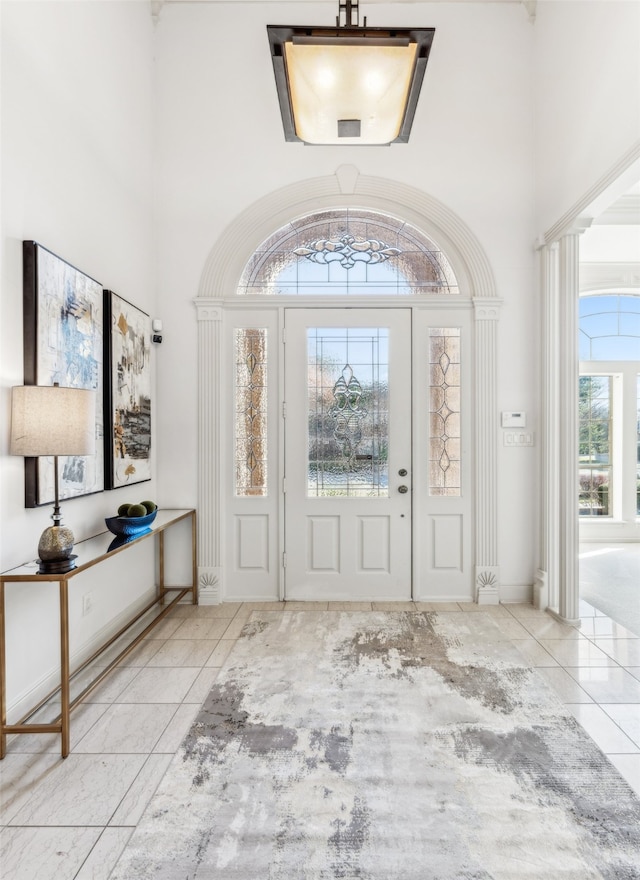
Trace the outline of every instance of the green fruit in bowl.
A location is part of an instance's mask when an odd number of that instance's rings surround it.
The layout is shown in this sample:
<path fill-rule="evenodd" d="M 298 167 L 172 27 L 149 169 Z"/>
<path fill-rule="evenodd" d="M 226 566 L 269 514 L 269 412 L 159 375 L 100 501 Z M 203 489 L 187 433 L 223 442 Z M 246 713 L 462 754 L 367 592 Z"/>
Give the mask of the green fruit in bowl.
<path fill-rule="evenodd" d="M 117 511 L 117 515 L 120 516 L 128 516 L 128 512 L 131 505 L 130 503 L 124 503 L 119 506 Z"/>
<path fill-rule="evenodd" d="M 145 507 L 147 513 L 151 513 L 157 510 L 157 505 L 152 501 L 146 500 L 141 502 L 141 505 Z"/>
<path fill-rule="evenodd" d="M 128 517 L 139 517 L 146 516 L 148 512 L 146 508 L 143 504 L 133 504 L 128 507 Z"/>

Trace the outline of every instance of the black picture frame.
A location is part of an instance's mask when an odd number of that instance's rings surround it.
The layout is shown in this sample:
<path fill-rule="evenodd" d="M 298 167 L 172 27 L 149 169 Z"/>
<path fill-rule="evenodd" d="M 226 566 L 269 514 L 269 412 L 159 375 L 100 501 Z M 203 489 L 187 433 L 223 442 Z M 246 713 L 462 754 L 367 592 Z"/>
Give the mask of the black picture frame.
<path fill-rule="evenodd" d="M 105 423 L 104 440 L 105 484 L 107 489 L 115 489 L 151 480 L 151 398 L 152 394 L 150 357 L 151 323 L 148 314 L 110 290 L 104 290 L 104 403 Z"/>
<path fill-rule="evenodd" d="M 100 403 L 103 395 L 103 300 L 101 284 L 34 240 L 24 240 L 23 245 L 23 363 L 25 385 L 52 385 L 56 382 L 63 387 L 88 388 L 95 391 Z M 59 496 L 61 500 L 102 492 L 104 488 L 104 450 L 102 406 L 96 405 L 96 455 L 59 457 Z M 54 500 L 54 466 L 52 457 L 25 458 L 25 507 L 30 508 L 51 504 Z"/>

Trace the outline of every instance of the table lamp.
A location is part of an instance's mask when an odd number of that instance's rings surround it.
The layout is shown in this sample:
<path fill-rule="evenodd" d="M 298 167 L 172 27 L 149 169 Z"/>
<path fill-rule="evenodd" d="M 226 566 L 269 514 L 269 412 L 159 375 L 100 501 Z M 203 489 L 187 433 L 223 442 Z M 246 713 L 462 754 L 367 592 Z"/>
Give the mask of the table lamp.
<path fill-rule="evenodd" d="M 57 383 L 52 386 L 20 386 L 12 388 L 11 454 L 27 457 L 54 456 L 54 510 L 52 515 L 53 525 L 44 530 L 39 542 L 38 549 L 40 566 L 38 573 L 45 574 L 68 572 L 75 567 L 73 552 L 74 536 L 70 529 L 62 525 L 59 502 L 58 467 L 58 456 L 95 454 L 95 392 L 91 390 L 59 387 Z"/>

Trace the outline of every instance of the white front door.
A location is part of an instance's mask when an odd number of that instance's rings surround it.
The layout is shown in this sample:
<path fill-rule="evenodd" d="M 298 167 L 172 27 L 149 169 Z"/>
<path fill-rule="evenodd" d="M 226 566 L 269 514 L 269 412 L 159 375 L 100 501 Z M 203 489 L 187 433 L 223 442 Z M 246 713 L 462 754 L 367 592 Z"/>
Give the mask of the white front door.
<path fill-rule="evenodd" d="M 305 600 L 406 600 L 412 597 L 412 513 L 411 310 L 403 309 L 287 309 L 285 317 L 285 516 L 285 598 Z"/>

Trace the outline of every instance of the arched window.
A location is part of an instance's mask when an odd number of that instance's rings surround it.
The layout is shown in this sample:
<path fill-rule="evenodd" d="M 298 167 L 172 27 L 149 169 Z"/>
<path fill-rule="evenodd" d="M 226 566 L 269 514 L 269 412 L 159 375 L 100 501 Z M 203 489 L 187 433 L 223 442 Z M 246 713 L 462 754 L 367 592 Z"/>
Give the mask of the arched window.
<path fill-rule="evenodd" d="M 245 268 L 237 291 L 238 295 L 319 296 L 369 295 L 394 296 L 458 295 L 459 288 L 449 261 L 436 244 L 412 225 L 385 214 L 361 209 L 342 208 L 316 212 L 286 224 L 260 245 Z"/>
<path fill-rule="evenodd" d="M 579 343 L 581 370 L 579 390 L 579 444 L 580 515 L 584 517 L 605 516 L 628 522 L 640 515 L 640 351 L 640 295 L 607 293 L 580 297 Z"/>

